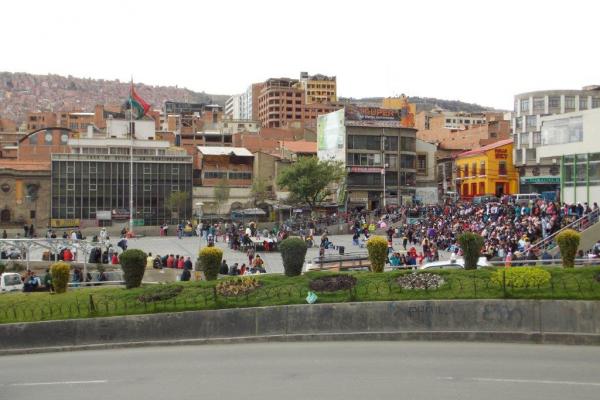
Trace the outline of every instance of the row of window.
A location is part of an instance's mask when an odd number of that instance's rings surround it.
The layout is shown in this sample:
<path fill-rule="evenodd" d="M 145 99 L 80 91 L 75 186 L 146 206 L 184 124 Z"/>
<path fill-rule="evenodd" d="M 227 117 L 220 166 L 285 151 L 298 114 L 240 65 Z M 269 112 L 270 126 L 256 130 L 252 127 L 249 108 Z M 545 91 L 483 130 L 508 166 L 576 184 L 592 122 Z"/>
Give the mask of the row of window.
<path fill-rule="evenodd" d="M 535 97 L 532 101 L 532 110 L 533 114 L 545 114 L 545 97 Z M 554 111 L 560 110 L 561 104 L 561 96 L 548 96 L 548 109 Z M 576 96 L 564 96 L 565 102 L 565 111 L 575 111 L 577 102 Z M 588 101 L 589 96 L 583 95 L 579 97 L 578 106 L 579 104 L 579 110 L 584 110 L 588 109 L 589 102 Z M 520 106 L 520 111 L 523 113 L 529 113 L 530 99 L 521 99 Z M 600 97 L 591 97 L 591 108 L 600 108 Z M 516 103 L 515 105 L 515 113 L 517 110 Z"/>
<path fill-rule="evenodd" d="M 219 179 L 242 180 L 252 180 L 252 172 L 243 172 L 211 171 L 204 171 L 204 179 Z"/>
<path fill-rule="evenodd" d="M 486 166 L 485 161 L 481 161 L 479 165 L 479 170 L 476 162 L 471 163 L 471 167 L 469 169 L 469 164 L 465 164 L 457 167 L 457 177 L 465 178 L 475 176 L 486 176 Z M 498 168 L 498 175 L 503 176 L 507 175 L 507 165 L 506 161 L 499 161 Z"/>
<path fill-rule="evenodd" d="M 347 149 L 366 150 L 382 150 L 382 136 L 354 135 L 348 135 L 347 140 Z M 383 151 L 398 151 L 398 136 L 383 136 Z M 404 137 L 400 137 L 400 151 L 407 151 L 416 152 L 416 139 L 412 137 Z"/>
<path fill-rule="evenodd" d="M 383 174 L 379 173 L 349 173 L 347 179 L 347 186 L 379 186 L 383 185 Z M 385 180 L 386 186 L 415 186 L 416 182 L 416 173 L 403 171 L 399 172 L 393 171 L 386 171 L 385 176 Z"/>
<path fill-rule="evenodd" d="M 448 118 L 444 120 L 446 124 L 456 124 L 456 123 L 468 125 L 469 124 L 484 124 L 486 120 L 476 119 L 452 119 Z"/>

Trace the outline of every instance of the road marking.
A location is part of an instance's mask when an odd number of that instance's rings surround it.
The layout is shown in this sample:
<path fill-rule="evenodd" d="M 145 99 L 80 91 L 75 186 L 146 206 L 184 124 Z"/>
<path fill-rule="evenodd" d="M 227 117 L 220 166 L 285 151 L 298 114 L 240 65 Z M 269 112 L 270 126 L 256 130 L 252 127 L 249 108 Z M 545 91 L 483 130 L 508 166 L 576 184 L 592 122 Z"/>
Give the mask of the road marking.
<path fill-rule="evenodd" d="M 592 382 L 566 381 L 543 380 L 529 379 L 496 378 L 475 377 L 473 378 L 461 378 L 446 376 L 448 377 L 436 377 L 440 380 L 457 381 L 463 380 L 464 381 L 491 382 L 506 383 L 522 383 L 545 384 L 568 385 L 591 386 L 595 386 L 600 387 L 600 383 Z"/>
<path fill-rule="evenodd" d="M 524 379 L 513 379 L 491 378 L 471 378 L 476 381 L 490 382 L 494 382 L 517 383 L 525 383 L 548 384 L 571 385 L 594 386 L 600 386 L 600 383 L 587 382 L 569 381 L 560 381 L 546 380 Z"/>
<path fill-rule="evenodd" d="M 65 381 L 43 382 L 34 382 L 16 383 L 12 383 L 8 386 L 33 386 L 56 385 L 65 385 L 88 384 L 95 384 L 108 383 L 108 380 L 88 380 L 86 381 Z"/>

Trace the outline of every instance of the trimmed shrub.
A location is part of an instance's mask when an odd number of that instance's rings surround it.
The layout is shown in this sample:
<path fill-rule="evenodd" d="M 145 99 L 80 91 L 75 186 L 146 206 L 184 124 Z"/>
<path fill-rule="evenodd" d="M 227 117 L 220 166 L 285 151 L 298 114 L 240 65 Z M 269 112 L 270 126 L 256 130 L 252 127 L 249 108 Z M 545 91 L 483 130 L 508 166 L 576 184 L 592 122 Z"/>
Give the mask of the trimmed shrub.
<path fill-rule="evenodd" d="M 491 275 L 491 279 L 496 285 L 501 286 L 504 284 L 508 287 L 522 288 L 533 287 L 541 287 L 547 285 L 551 279 L 551 273 L 542 268 L 520 267 L 513 268 L 498 269 Z M 505 280 L 503 283 L 503 274 L 505 274 Z"/>
<path fill-rule="evenodd" d="M 559 246 L 561 255 L 563 262 L 563 266 L 566 268 L 573 268 L 575 258 L 580 241 L 580 233 L 571 229 L 567 229 L 560 233 L 556 236 L 556 240 Z"/>
<path fill-rule="evenodd" d="M 50 271 L 53 288 L 56 293 L 66 293 L 68 285 L 70 276 L 70 265 L 64 262 L 58 262 L 51 265 Z"/>
<path fill-rule="evenodd" d="M 221 262 L 222 261 L 223 251 L 216 247 L 205 247 L 200 250 L 198 258 L 196 264 L 196 270 L 204 272 L 205 280 L 215 280 L 217 279 Z"/>
<path fill-rule="evenodd" d="M 460 245 L 463 252 L 465 264 L 464 265 L 465 269 L 468 270 L 476 269 L 478 260 L 481 255 L 481 250 L 484 244 L 484 240 L 481 236 L 471 232 L 465 232 L 458 237 L 458 241 Z"/>
<path fill-rule="evenodd" d="M 281 253 L 285 275 L 288 276 L 297 276 L 301 274 L 303 265 L 307 251 L 307 245 L 300 237 L 289 237 L 281 242 L 279 245 L 279 249 Z"/>
<path fill-rule="evenodd" d="M 127 289 L 135 288 L 140 286 L 144 275 L 147 255 L 142 250 L 136 249 L 131 249 L 123 252 L 119 257 L 121 266 L 123 271 L 123 276 L 125 283 Z"/>
<path fill-rule="evenodd" d="M 383 272 L 388 253 L 388 242 L 384 237 L 380 236 L 373 236 L 367 241 L 367 245 L 368 255 L 370 262 L 370 270 L 373 272 Z"/>

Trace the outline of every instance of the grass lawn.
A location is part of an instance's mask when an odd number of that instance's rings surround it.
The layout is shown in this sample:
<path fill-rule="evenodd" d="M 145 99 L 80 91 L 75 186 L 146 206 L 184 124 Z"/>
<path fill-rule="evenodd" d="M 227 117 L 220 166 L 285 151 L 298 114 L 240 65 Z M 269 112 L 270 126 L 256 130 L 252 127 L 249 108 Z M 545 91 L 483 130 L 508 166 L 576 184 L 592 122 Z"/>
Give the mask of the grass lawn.
<path fill-rule="evenodd" d="M 9 293 L 0 295 L 0 323 L 4 323 L 136 314 L 176 311 L 297 304 L 305 304 L 310 281 L 316 278 L 337 274 L 322 272 L 312 272 L 296 277 L 286 277 L 282 275 L 255 276 L 261 286 L 249 293 L 226 297 L 216 290 L 216 284 L 223 281 L 178 282 L 169 284 L 151 285 L 129 290 L 115 287 L 70 289 L 66 294 L 34 293 Z M 494 299 L 503 298 L 526 299 L 571 299 L 600 300 L 600 266 L 573 269 L 545 268 L 551 275 L 550 281 L 541 285 L 519 288 L 495 283 L 491 278 L 498 269 L 483 269 L 474 271 L 448 270 L 427 271 L 441 276 L 445 282 L 438 288 L 420 289 L 403 289 L 396 281 L 401 276 L 410 274 L 409 270 L 380 273 L 360 272 L 348 272 L 357 279 L 355 288 L 331 292 L 317 292 L 318 303 L 362 301 L 446 299 Z"/>

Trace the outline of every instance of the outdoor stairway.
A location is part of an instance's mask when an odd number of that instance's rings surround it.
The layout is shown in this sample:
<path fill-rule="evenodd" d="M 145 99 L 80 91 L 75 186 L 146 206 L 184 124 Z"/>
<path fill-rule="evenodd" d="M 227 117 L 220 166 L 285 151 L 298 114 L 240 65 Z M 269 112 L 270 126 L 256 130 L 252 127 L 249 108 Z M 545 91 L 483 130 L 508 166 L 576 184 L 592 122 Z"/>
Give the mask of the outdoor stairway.
<path fill-rule="evenodd" d="M 553 234 L 533 244 L 532 248 L 533 250 L 537 249 L 544 250 L 554 256 L 560 252 L 556 242 L 557 235 L 567 229 L 572 229 L 581 233 L 580 243 L 578 250 L 582 250 L 586 251 L 592 248 L 596 242 L 600 239 L 600 230 L 599 209 L 591 213 L 584 216 L 571 223 Z"/>

